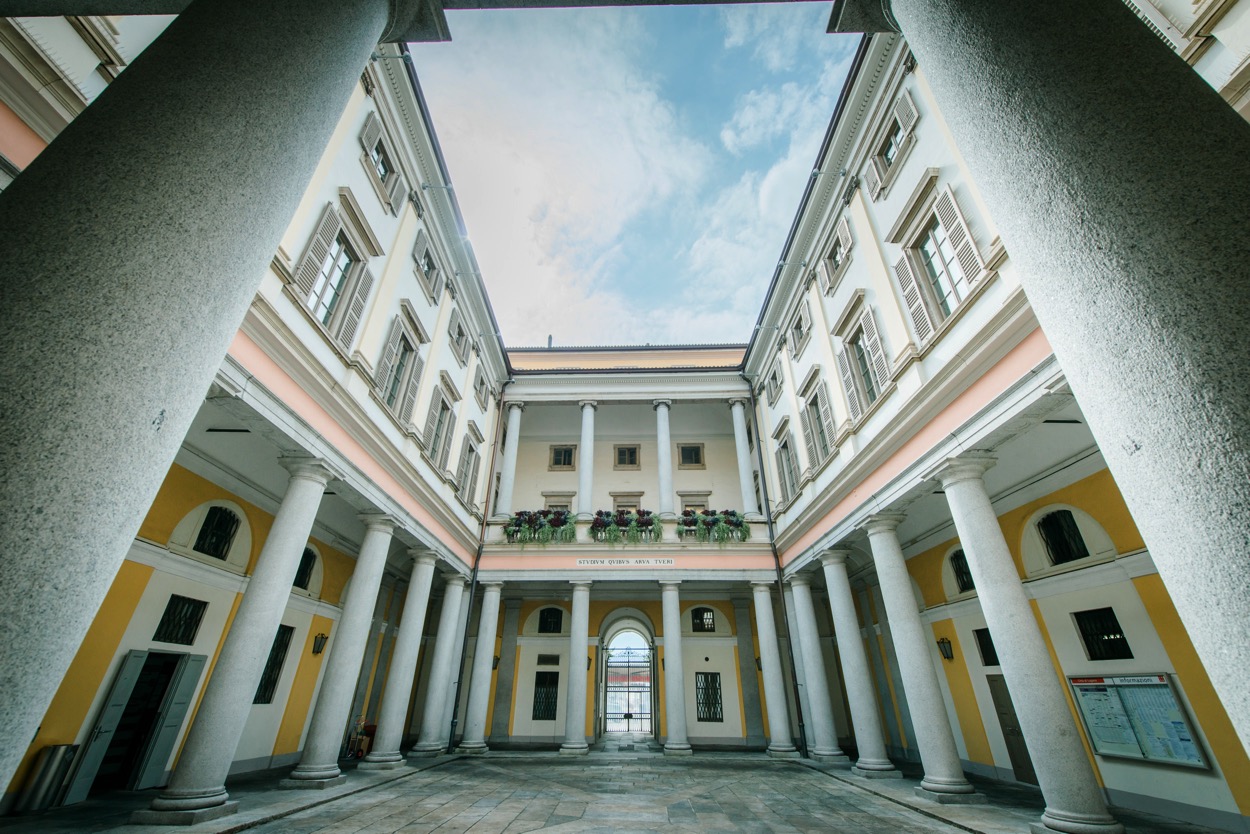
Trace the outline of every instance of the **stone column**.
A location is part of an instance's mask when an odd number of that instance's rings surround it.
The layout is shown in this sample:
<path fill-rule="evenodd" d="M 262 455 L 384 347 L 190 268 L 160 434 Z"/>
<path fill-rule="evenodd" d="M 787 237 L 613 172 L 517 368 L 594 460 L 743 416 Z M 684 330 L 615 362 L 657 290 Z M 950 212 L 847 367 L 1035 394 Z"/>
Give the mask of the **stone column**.
<path fill-rule="evenodd" d="M 1229 382 L 1250 376 L 1246 323 L 1250 318 L 1250 293 L 1246 292 L 1245 206 L 1250 202 L 1250 125 L 1122 4 L 1111 0 L 1063 0 L 1041 4 L 1022 0 L 894 0 L 892 9 L 1000 232 L 1030 301 L 1239 737 L 1250 749 L 1250 641 L 1245 636 L 1245 612 L 1250 604 L 1250 574 L 1245 570 L 1246 518 L 1250 516 L 1250 387 Z M 1115 130 L 1090 131 L 1091 124 L 1118 126 Z"/>
<path fill-rule="evenodd" d="M 975 584 L 980 605 L 997 650 L 1002 668 L 1046 804 L 1041 823 L 1048 829 L 1075 834 L 1122 832 L 1124 828 L 1109 815 L 1102 791 L 1095 776 L 1044 639 L 981 477 L 994 462 L 992 458 L 978 456 L 949 461 L 935 473 L 941 482 Z"/>
<path fill-rule="evenodd" d="M 497 671 L 494 704 L 490 734 L 490 738 L 502 742 L 507 740 L 509 723 L 514 694 L 514 682 L 516 663 L 517 640 L 520 628 L 519 614 L 523 600 L 519 598 L 503 599 L 504 615 L 500 653 L 500 660 Z"/>
<path fill-rule="evenodd" d="M 169 785 L 153 801 L 150 810 L 136 811 L 131 822 L 145 824 L 189 824 L 235 812 L 238 803 L 229 802 L 224 783 L 251 709 L 256 691 L 290 595 L 292 585 L 326 486 L 333 473 L 322 461 L 308 458 L 288 458 L 281 461 L 291 474 L 287 489 L 212 672 Z"/>
<path fill-rule="evenodd" d="M 486 721 L 490 692 L 495 644 L 498 625 L 499 602 L 503 582 L 486 582 L 481 584 L 484 590 L 470 684 L 463 736 L 457 751 L 465 753 L 484 753 L 488 749 L 485 741 Z"/>
<path fill-rule="evenodd" d="M 818 761 L 849 765 L 849 758 L 838 745 L 820 637 L 808 577 L 795 575 L 788 581 L 792 589 L 796 617 L 795 630 L 801 632 L 799 643 L 803 658 L 803 668 L 810 709 L 807 722 L 810 733 L 809 757 Z"/>
<path fill-rule="evenodd" d="M 513 498 L 521 418 L 524 408 L 524 402 L 507 402 L 507 425 L 500 474 L 500 482 L 496 504 L 493 510 L 495 516 L 509 515 L 512 511 Z"/>
<path fill-rule="evenodd" d="M 897 514 L 881 514 L 868 519 L 864 527 L 868 534 L 907 701 L 913 721 L 914 732 L 924 770 L 924 777 L 917 791 L 919 795 L 942 802 L 984 802 L 984 796 L 975 792 L 965 778 L 929 649 L 932 636 L 921 620 L 908 571 L 896 531 L 904 516 Z"/>
<path fill-rule="evenodd" d="M 846 566 L 849 551 L 832 549 L 821 556 L 830 605 L 853 725 L 858 757 L 853 772 L 857 775 L 876 778 L 901 778 L 900 774 L 889 760 L 885 747 L 884 735 L 870 671 L 856 614 Z"/>
<path fill-rule="evenodd" d="M 371 750 L 358 767 L 366 770 L 403 767 L 404 759 L 400 752 L 423 634 L 436 559 L 435 555 L 427 551 L 412 551 L 413 566 L 397 637 L 392 655 L 391 671 L 386 678 L 377 725 Z"/>
<path fill-rule="evenodd" d="M 761 666 L 763 673 L 765 698 L 770 732 L 769 755 L 782 758 L 797 758 L 798 754 L 792 742 L 791 727 L 788 714 L 784 679 L 780 660 L 771 593 L 774 582 L 756 581 L 751 583 L 754 596 L 756 632 L 759 641 Z"/>
<path fill-rule="evenodd" d="M 453 678 L 448 683 L 450 696 L 445 699 L 439 739 L 443 749 L 447 749 L 454 734 L 453 719 L 457 714 L 458 706 L 456 697 L 462 693 L 461 680 L 465 672 L 463 661 L 466 645 L 464 637 L 467 633 L 467 627 L 473 600 L 469 595 L 462 595 L 460 609 L 456 619 L 456 634 L 460 636 L 453 648 L 451 666 Z"/>
<path fill-rule="evenodd" d="M 570 625 L 570 642 L 565 720 L 566 738 L 560 749 L 560 755 L 586 755 L 589 749 L 586 739 L 585 729 L 587 708 L 587 670 L 586 666 L 589 618 L 590 581 L 573 581 L 572 615 Z"/>
<path fill-rule="evenodd" d="M 795 611 L 793 590 L 787 582 L 782 587 L 783 622 L 786 628 L 786 639 L 789 644 L 788 654 L 793 667 L 793 677 L 796 691 L 794 694 L 797 722 L 804 753 L 811 743 L 807 716 L 811 715 L 811 710 L 808 695 L 808 688 L 804 682 L 806 678 L 803 659 L 802 637 L 795 625 L 798 621 Z"/>
<path fill-rule="evenodd" d="M 682 648 L 682 630 L 679 589 L 680 581 L 661 581 L 664 653 L 665 705 L 667 738 L 664 748 L 665 755 L 689 755 L 693 752 L 687 736 L 685 688 Z"/>
<path fill-rule="evenodd" d="M 594 426 L 597 403 L 593 401 L 579 401 L 581 412 L 581 429 L 578 465 L 578 484 L 577 507 L 579 515 L 592 514 L 595 510 L 592 493 L 594 482 L 593 476 L 594 460 Z"/>
<path fill-rule="evenodd" d="M 674 501 L 672 447 L 670 428 L 670 418 L 671 400 L 657 399 L 652 402 L 656 413 L 657 439 L 657 467 L 659 482 L 658 486 L 659 490 L 658 510 L 661 514 L 674 512 Z"/>
<path fill-rule="evenodd" d="M 462 638 L 456 627 L 459 616 L 465 581 L 464 576 L 453 574 L 447 577 L 438 626 L 430 676 L 418 742 L 409 752 L 409 758 L 438 756 L 443 749 L 442 739 L 445 705 L 448 700 L 448 689 L 453 676 L 452 662 L 456 649 Z"/>
<path fill-rule="evenodd" d="M 739 482 L 742 495 L 743 514 L 757 514 L 761 511 L 756 502 L 753 475 L 753 469 L 749 447 L 745 410 L 749 402 L 746 398 L 735 398 L 730 400 Z"/>
<path fill-rule="evenodd" d="M 337 633 L 328 659 L 299 765 L 280 786 L 287 788 L 324 787 L 345 781 L 337 762 L 342 743 L 343 729 L 348 717 L 356 681 L 359 677 L 371 622 L 372 609 L 379 590 L 397 520 L 384 514 L 360 515 L 366 530 L 337 627 Z"/>
<path fill-rule="evenodd" d="M 289 4 L 227 0 L 196 0 L 0 194 L 0 263 L 4 264 L 5 337 L 0 348 L 0 387 L 10 405 L 0 417 L 0 469 L 4 474 L 0 536 L 0 667 L 5 695 L 0 704 L 6 743 L 0 747 L 0 784 L 8 784 L 105 597 L 243 319 L 389 15 L 385 0 L 312 0 L 295 12 Z"/>
<path fill-rule="evenodd" d="M 755 664 L 756 654 L 752 638 L 756 632 L 751 623 L 751 602 L 750 598 L 734 596 L 731 600 L 734 610 L 734 629 L 737 640 L 738 663 L 744 719 L 745 743 L 749 746 L 760 746 L 764 744 L 763 711 L 757 669 Z"/>

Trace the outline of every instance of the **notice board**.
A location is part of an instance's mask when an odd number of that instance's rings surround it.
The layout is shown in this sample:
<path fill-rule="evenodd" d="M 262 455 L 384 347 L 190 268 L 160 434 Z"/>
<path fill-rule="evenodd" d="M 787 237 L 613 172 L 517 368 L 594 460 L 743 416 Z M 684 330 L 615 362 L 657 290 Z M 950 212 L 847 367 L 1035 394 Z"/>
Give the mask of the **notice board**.
<path fill-rule="evenodd" d="M 1210 764 L 1197 742 L 1195 732 L 1181 705 L 1169 678 L 1161 674 L 1131 676 L 1070 677 L 1069 681 L 1091 744 L 1099 755 L 1123 757 L 1153 762 L 1209 769 Z"/>

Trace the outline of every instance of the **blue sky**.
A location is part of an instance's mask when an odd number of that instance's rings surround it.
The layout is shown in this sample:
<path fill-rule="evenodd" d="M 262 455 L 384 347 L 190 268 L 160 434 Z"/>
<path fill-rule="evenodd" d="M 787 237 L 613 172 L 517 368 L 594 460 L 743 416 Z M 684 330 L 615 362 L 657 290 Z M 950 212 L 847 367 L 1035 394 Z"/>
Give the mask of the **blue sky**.
<path fill-rule="evenodd" d="M 549 333 L 557 346 L 581 345 L 745 342 L 749 337 L 858 40 L 856 36 L 826 36 L 827 2 L 727 6 L 689 6 L 448 12 L 452 43 L 412 45 L 415 64 L 505 342 L 512 347 L 545 345 Z"/>

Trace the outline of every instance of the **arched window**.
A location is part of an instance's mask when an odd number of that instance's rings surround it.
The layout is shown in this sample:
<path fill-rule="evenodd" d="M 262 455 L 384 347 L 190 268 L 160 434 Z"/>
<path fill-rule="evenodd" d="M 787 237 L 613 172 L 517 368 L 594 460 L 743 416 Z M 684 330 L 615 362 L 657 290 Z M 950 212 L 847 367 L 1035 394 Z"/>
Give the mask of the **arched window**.
<path fill-rule="evenodd" d="M 556 607 L 543 608 L 539 613 L 538 628 L 538 633 L 543 634 L 558 634 L 562 632 L 563 618 L 563 610 Z"/>
<path fill-rule="evenodd" d="M 240 517 L 230 509 L 220 506 L 213 506 L 208 509 L 193 546 L 194 550 L 210 557 L 222 560 L 226 559 L 240 525 Z"/>
<path fill-rule="evenodd" d="M 1072 512 L 1061 509 L 1047 514 L 1037 521 L 1037 528 L 1052 564 L 1057 565 L 1064 564 L 1088 557 L 1089 551 Z"/>
<path fill-rule="evenodd" d="M 316 553 L 310 548 L 305 548 L 293 583 L 293 587 L 307 591 L 315 569 L 317 560 Z"/>
<path fill-rule="evenodd" d="M 713 609 L 706 607 L 698 607 L 691 610 L 692 624 L 692 632 L 716 632 L 715 613 Z"/>
<path fill-rule="evenodd" d="M 965 553 L 962 549 L 957 549 L 951 553 L 949 558 L 950 566 L 960 593 L 975 591 L 975 585 L 969 569 Z"/>

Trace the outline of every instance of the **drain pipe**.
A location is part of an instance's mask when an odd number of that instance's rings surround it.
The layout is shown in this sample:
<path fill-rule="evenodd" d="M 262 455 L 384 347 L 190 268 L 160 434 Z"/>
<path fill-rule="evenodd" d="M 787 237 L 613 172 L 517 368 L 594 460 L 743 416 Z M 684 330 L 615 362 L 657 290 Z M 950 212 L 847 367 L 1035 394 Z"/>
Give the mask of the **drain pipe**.
<path fill-rule="evenodd" d="M 789 619 L 789 614 L 785 604 L 783 574 L 775 539 L 775 531 L 768 490 L 762 440 L 758 430 L 761 423 L 761 419 L 754 384 L 745 372 L 739 372 L 739 376 L 747 383 L 749 392 L 754 420 L 751 429 L 755 434 L 755 446 L 759 469 L 761 493 L 764 514 L 768 529 L 770 547 L 774 560 L 776 579 L 783 620 L 787 636 L 787 654 L 789 658 L 790 676 L 795 698 L 795 707 L 799 736 L 799 750 L 805 758 L 808 754 L 804 720 L 795 662 L 793 642 L 793 632 Z"/>
<path fill-rule="evenodd" d="M 478 542 L 471 577 L 467 612 L 462 642 L 462 649 L 455 691 L 448 743 L 446 753 L 450 754 L 454 752 L 455 744 L 455 734 L 464 682 L 464 675 L 470 629 L 472 624 L 472 609 L 476 594 L 480 564 L 487 532 L 487 522 L 490 515 L 490 499 L 495 472 L 495 465 L 505 422 L 502 405 L 504 390 L 515 380 L 511 376 L 502 385 L 496 401 L 497 419 L 496 435 L 491 454 L 491 464 L 486 485 L 487 498 L 484 502 Z"/>

